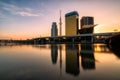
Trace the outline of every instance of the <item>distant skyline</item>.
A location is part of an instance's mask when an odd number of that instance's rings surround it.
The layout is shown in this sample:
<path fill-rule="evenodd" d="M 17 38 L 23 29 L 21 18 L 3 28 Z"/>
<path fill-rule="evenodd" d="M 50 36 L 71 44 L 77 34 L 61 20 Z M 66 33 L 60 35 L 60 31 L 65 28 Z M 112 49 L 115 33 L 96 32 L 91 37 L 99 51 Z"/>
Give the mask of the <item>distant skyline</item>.
<path fill-rule="evenodd" d="M 79 19 L 81 19 L 83 15 L 84 16 L 90 16 L 94 17 L 94 23 L 99 25 L 95 27 L 94 31 L 95 33 L 104 32 L 109 32 L 116 31 L 116 30 L 120 31 L 120 0 L 0 0 L 0 39 L 29 39 L 37 37 L 50 36 L 51 34 L 51 30 L 52 22 L 57 22 L 58 30 L 59 32 L 59 20 L 60 14 L 59 16 L 59 11 L 62 10 L 62 35 L 66 34 L 65 33 L 65 14 L 70 12 L 73 11 L 78 11 L 79 15 Z M 79 22 L 80 24 L 80 21 Z"/>

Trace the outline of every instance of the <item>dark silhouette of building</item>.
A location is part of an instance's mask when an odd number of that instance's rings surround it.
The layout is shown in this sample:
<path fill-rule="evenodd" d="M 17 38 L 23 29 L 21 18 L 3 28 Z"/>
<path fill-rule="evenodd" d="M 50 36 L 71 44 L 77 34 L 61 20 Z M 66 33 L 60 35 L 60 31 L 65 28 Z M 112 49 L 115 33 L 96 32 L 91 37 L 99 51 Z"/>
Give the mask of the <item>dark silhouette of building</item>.
<path fill-rule="evenodd" d="M 66 37 L 68 35 L 74 35 L 78 34 L 79 24 L 79 15 L 77 11 L 75 11 L 65 14 L 65 33 Z"/>
<path fill-rule="evenodd" d="M 56 22 L 53 22 L 52 25 L 51 32 L 51 36 L 58 36 L 58 31 Z"/>
<path fill-rule="evenodd" d="M 85 70 L 88 69 L 95 69 L 95 62 L 94 53 L 94 49 L 93 44 L 81 44 L 81 52 L 80 50 L 81 58 L 81 64 L 84 70 L 85 68 Z"/>
<path fill-rule="evenodd" d="M 66 44 L 66 72 L 75 76 L 79 74 L 79 54 L 78 51 L 79 53 L 78 49 L 78 45 L 70 45 Z"/>
<path fill-rule="evenodd" d="M 80 35 L 81 34 L 93 33 L 94 27 L 95 26 L 94 23 L 94 18 L 92 17 L 87 16 L 83 16 L 80 21 L 81 25 L 81 29 L 79 31 Z"/>
<path fill-rule="evenodd" d="M 57 45 L 53 44 L 51 46 L 51 55 L 52 63 L 55 64 L 56 64 L 58 55 L 58 49 Z"/>
<path fill-rule="evenodd" d="M 94 27 L 97 25 L 94 25 L 94 18 L 93 17 L 85 16 L 83 17 L 82 17 L 80 21 L 81 23 L 81 28 L 78 32 L 80 33 L 78 34 L 90 34 L 88 33 L 92 34 L 94 31 Z M 93 41 L 93 37 L 89 36 L 83 36 L 85 37 L 81 37 L 81 42 L 83 42 L 88 43 L 86 42 L 92 43 Z"/>
<path fill-rule="evenodd" d="M 86 16 L 85 18 L 85 16 L 81 18 L 81 30 L 83 28 L 87 28 L 93 25 L 94 25 L 94 18 L 92 17 Z"/>

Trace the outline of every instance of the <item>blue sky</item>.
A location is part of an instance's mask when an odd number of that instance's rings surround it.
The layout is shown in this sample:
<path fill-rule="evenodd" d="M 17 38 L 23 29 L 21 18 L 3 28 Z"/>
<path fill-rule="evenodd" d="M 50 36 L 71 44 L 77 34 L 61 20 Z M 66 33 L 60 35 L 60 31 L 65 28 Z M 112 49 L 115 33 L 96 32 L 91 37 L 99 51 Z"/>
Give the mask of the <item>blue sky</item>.
<path fill-rule="evenodd" d="M 120 30 L 120 9 L 120 0 L 0 0 L 0 39 L 24 39 L 42 36 L 50 36 L 50 32 L 51 26 L 53 21 L 57 22 L 58 28 L 59 30 L 59 10 L 62 10 L 62 22 L 63 36 L 65 29 L 64 31 L 65 26 L 64 19 L 65 19 L 64 15 L 69 12 L 72 11 L 76 10 L 79 14 L 79 18 L 81 18 L 83 16 L 93 16 L 95 19 L 95 24 L 100 24 L 95 28 L 95 32 L 105 32 L 114 31 L 116 28 L 119 32 Z"/>

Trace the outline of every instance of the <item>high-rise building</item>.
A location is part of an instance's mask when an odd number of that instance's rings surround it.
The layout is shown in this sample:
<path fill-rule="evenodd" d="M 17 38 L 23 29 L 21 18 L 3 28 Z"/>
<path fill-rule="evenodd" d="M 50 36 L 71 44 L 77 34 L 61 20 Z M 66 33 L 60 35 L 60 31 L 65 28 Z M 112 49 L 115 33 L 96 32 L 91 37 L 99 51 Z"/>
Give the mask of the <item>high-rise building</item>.
<path fill-rule="evenodd" d="M 83 28 L 87 28 L 93 26 L 94 24 L 94 18 L 92 17 L 87 16 L 83 16 L 80 21 L 81 21 L 81 30 Z"/>
<path fill-rule="evenodd" d="M 84 34 L 93 33 L 94 31 L 94 27 L 97 25 L 94 25 L 94 17 L 84 16 L 83 16 L 80 21 L 81 23 L 81 29 L 79 31 L 80 34 Z"/>
<path fill-rule="evenodd" d="M 79 23 L 78 19 L 79 21 L 79 15 L 77 11 L 72 11 L 74 12 L 67 13 L 65 16 L 65 34 L 68 35 L 74 35 L 78 34 Z"/>
<path fill-rule="evenodd" d="M 53 22 L 52 25 L 51 32 L 51 36 L 58 36 L 58 31 L 56 22 Z"/>

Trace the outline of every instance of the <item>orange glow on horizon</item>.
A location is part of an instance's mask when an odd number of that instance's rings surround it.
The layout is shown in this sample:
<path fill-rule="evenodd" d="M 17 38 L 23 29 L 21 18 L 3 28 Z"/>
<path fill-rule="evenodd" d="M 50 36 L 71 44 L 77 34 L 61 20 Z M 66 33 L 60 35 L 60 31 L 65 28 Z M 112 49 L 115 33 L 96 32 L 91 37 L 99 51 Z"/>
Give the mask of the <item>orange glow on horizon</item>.
<path fill-rule="evenodd" d="M 15 39 L 20 40 L 29 39 L 39 37 L 44 37 L 51 36 L 51 28 L 52 22 L 57 22 L 58 32 L 59 34 L 59 10 L 63 11 L 62 12 L 61 14 L 62 24 L 62 35 L 65 35 L 65 14 L 70 12 L 73 11 L 77 11 L 79 14 L 79 29 L 80 27 L 80 20 L 82 16 L 90 16 L 94 17 L 94 23 L 99 25 L 94 28 L 94 33 L 111 32 L 119 31 L 120 33 L 120 12 L 119 8 L 120 1 L 118 0 L 117 1 L 111 0 L 110 1 L 104 0 L 106 1 L 96 0 L 92 1 L 86 0 L 78 0 L 74 1 L 70 0 L 64 2 L 62 1 L 47 1 L 49 2 L 43 0 L 43 2 L 44 4 L 41 5 L 41 1 L 42 0 L 32 1 L 34 2 L 29 1 L 30 3 L 37 4 L 31 7 L 29 3 L 27 4 L 26 4 L 27 2 L 26 1 L 23 3 L 27 5 L 23 5 L 22 3 L 18 3 L 18 2 L 19 1 L 15 0 L 13 2 L 15 1 L 16 5 L 8 2 L 7 4 L 6 1 L 2 0 L 1 3 L 2 4 L 0 8 L 1 12 L 0 13 L 0 17 L 4 17 L 2 18 L 0 18 L 0 39 Z M 16 7 L 19 10 L 17 11 L 16 12 Z M 4 14 L 5 10 L 7 13 Z M 11 5 L 13 6 L 15 7 L 11 7 Z M 41 8 L 40 5 L 42 6 Z M 46 5 L 44 5 L 45 3 Z"/>

